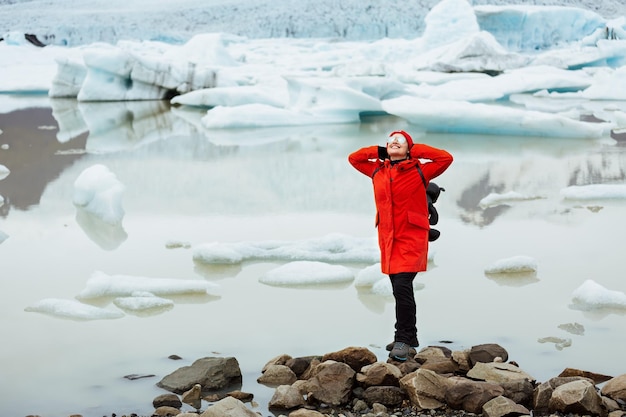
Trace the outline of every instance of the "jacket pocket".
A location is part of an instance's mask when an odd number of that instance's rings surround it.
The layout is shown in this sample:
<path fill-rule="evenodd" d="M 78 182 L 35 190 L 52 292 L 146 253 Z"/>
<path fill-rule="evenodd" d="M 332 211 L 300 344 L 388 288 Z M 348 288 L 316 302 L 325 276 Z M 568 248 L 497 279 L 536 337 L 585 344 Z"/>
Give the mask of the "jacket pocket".
<path fill-rule="evenodd" d="M 415 211 L 409 211 L 407 214 L 408 223 L 416 227 L 428 230 L 430 227 L 428 216 Z"/>

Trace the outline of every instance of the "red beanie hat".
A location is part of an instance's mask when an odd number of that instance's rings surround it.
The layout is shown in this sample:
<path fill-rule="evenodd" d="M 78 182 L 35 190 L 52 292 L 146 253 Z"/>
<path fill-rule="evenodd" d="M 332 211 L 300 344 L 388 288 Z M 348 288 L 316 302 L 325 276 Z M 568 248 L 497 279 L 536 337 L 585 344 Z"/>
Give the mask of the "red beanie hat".
<path fill-rule="evenodd" d="M 409 150 L 410 149 L 411 149 L 413 145 L 413 141 L 411 136 L 406 132 L 402 130 L 398 130 L 391 133 L 389 136 L 390 137 L 396 134 L 402 134 L 405 138 L 407 142 Z"/>

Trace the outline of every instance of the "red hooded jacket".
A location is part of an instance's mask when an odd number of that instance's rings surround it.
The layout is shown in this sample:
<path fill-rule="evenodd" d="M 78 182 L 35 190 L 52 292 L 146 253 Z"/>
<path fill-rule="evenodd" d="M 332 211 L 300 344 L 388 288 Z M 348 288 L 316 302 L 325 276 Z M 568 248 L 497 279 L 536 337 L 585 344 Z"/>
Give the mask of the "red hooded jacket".
<path fill-rule="evenodd" d="M 416 165 L 420 166 L 427 184 L 434 178 L 443 173 L 453 161 L 453 157 L 446 151 L 423 144 L 413 144 L 409 150 L 410 158 L 392 165 L 389 159 L 379 160 L 378 146 L 371 146 L 360 149 L 349 155 L 349 163 L 362 173 L 372 178 L 377 212 L 376 221 L 381 258 L 381 269 L 384 274 L 391 274 L 406 272 L 418 272 L 427 270 L 428 250 L 428 234 L 429 230 L 428 207 L 425 186 Z M 421 164 L 419 159 L 430 160 Z"/>

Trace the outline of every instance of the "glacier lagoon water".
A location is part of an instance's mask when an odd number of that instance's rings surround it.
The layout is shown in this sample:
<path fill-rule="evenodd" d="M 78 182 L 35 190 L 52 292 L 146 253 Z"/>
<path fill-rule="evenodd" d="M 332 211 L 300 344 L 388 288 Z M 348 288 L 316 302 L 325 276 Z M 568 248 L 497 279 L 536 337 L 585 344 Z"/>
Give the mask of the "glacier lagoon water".
<path fill-rule="evenodd" d="M 4 203 L 0 208 L 0 231 L 9 236 L 0 243 L 3 342 L 0 353 L 5 360 L 0 381 L 1 415 L 105 415 L 113 412 L 150 414 L 154 397 L 165 392 L 154 384 L 173 370 L 206 356 L 236 356 L 244 373 L 242 390 L 254 393 L 263 412 L 274 389 L 256 383 L 265 362 L 282 353 L 298 356 L 321 354 L 352 346 L 366 346 L 385 361 L 384 345 L 392 339 L 393 301 L 348 284 L 322 287 L 274 287 L 260 284 L 258 278 L 282 262 L 250 262 L 234 266 L 206 266 L 192 262 L 192 246 L 204 243 L 270 240 L 305 240 L 336 233 L 360 237 L 375 236 L 371 182 L 347 164 L 347 155 L 356 148 L 382 142 L 389 131 L 404 127 L 419 141 L 449 150 L 456 157 L 453 166 L 436 181 L 447 189 L 438 202 L 442 237 L 430 247 L 435 256 L 429 270 L 417 277 L 424 286 L 416 292 L 421 346 L 442 344 L 454 350 L 482 343 L 500 343 L 526 372 L 543 382 L 568 366 L 615 376 L 626 371 L 619 359 L 626 340 L 626 310 L 601 308 L 586 310 L 572 303 L 572 292 L 590 278 L 610 290 L 626 292 L 623 278 L 624 200 L 565 201 L 559 191 L 570 185 L 624 183 L 626 146 L 608 141 L 434 134 L 424 134 L 396 118 L 368 117 L 361 124 L 205 131 L 199 122 L 202 112 L 170 108 L 162 102 L 78 104 L 73 100 L 44 102 L 0 115 L 0 162 L 12 171 L 0 184 Z M 172 297 L 174 307 L 110 320 L 71 320 L 24 310 L 43 298 L 74 299 L 94 271 L 131 276 L 209 280 L 220 285 L 217 295 Z M 73 183 L 81 172 L 94 164 L 105 164 L 125 186 L 123 228 L 114 230 L 83 219 L 72 203 Z M 539 268 L 535 275 L 486 276 L 484 269 L 497 260 L 519 255 L 534 257 Z M 529 198 L 489 206 L 480 203 L 485 196 L 515 192 Z M 90 304 L 116 310 L 110 299 L 96 299 Z M 568 331 L 570 323 L 582 325 L 583 333 Z M 356 273 L 368 265 L 345 264 Z M 132 380 L 123 377 L 132 374 L 155 376 Z M 563 346 L 544 338 L 568 340 Z M 167 359 L 175 353 L 183 360 Z"/>

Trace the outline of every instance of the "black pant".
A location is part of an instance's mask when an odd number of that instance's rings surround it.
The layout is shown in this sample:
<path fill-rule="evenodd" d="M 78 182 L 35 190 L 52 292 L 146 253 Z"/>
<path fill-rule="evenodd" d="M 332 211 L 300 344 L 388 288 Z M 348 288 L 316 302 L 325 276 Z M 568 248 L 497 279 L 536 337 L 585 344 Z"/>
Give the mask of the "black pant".
<path fill-rule="evenodd" d="M 407 343 L 411 346 L 418 346 L 416 322 L 416 305 L 413 287 L 413 280 L 418 272 L 402 272 L 404 273 L 392 274 L 389 275 L 392 286 L 395 303 L 396 320 L 394 341 Z"/>

